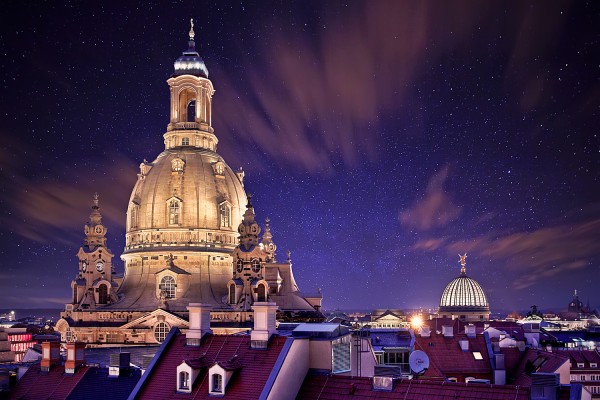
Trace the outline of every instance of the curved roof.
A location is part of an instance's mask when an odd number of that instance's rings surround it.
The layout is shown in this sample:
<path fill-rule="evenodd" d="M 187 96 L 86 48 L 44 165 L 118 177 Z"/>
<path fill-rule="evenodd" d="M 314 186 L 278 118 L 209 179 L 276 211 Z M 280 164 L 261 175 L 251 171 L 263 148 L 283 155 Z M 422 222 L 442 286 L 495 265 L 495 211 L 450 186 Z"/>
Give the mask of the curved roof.
<path fill-rule="evenodd" d="M 440 312 L 465 311 L 484 311 L 489 312 L 489 305 L 485 294 L 479 283 L 465 274 L 460 276 L 451 281 L 446 287 L 442 294 L 440 301 Z"/>

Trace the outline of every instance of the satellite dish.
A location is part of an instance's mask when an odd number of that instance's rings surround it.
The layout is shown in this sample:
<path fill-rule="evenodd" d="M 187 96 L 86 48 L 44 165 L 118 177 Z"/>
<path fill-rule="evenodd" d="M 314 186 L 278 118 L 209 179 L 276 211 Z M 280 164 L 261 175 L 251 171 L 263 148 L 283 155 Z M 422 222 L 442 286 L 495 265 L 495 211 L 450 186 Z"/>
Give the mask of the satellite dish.
<path fill-rule="evenodd" d="M 414 373 L 416 375 L 422 374 L 428 369 L 429 365 L 429 359 L 427 355 L 424 351 L 419 350 L 415 350 L 410 354 L 409 359 L 409 364 L 411 369 Z"/>

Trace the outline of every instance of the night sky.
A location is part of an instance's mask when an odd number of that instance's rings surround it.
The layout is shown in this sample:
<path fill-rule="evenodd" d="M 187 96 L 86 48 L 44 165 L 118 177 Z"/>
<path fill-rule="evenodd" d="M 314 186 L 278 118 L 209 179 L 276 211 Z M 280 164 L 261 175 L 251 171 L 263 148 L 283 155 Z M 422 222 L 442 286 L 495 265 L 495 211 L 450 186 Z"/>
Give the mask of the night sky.
<path fill-rule="evenodd" d="M 445 285 L 459 273 L 458 253 L 468 252 L 467 271 L 486 291 L 492 310 L 525 310 L 535 303 L 544 311 L 565 309 L 575 288 L 592 307 L 600 307 L 600 1 L 481 2 L 370 1 L 366 2 L 182 2 L 178 3 L 88 2 L 74 3 L 9 1 L 0 7 L 0 308 L 63 307 L 78 267 L 76 253 L 81 246 L 94 192 L 98 192 L 117 271 L 122 273 L 126 207 L 142 159 L 153 160 L 164 148 L 162 137 L 169 119 L 169 90 L 165 81 L 173 71 L 173 62 L 187 47 L 189 19 L 194 17 L 197 49 L 207 65 L 216 92 L 213 98 L 213 125 L 219 141 L 218 151 L 233 169 L 243 167 L 260 223 L 269 216 L 280 261 L 290 249 L 298 286 L 307 294 L 322 288 L 325 309 L 406 308 L 436 306 Z"/>

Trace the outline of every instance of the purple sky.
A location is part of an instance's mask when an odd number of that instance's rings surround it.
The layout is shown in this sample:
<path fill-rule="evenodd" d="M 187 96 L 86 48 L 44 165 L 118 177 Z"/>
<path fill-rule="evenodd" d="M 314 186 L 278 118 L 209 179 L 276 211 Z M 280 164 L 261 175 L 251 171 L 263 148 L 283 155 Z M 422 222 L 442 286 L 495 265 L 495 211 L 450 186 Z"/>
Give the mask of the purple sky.
<path fill-rule="evenodd" d="M 232 168 L 243 167 L 259 220 L 269 216 L 280 259 L 291 249 L 296 279 L 304 292 L 324 291 L 324 308 L 406 308 L 437 305 L 444 286 L 459 273 L 458 253 L 468 252 L 467 273 L 482 284 L 493 310 L 525 310 L 535 303 L 545 311 L 563 309 L 577 288 L 583 301 L 600 308 L 600 161 L 599 2 L 560 2 L 320 2 L 187 2 L 179 4 L 114 2 L 8 4 L 0 17 L 1 81 L 0 176 L 0 307 L 60 307 L 67 301 L 93 193 L 98 191 L 118 272 L 124 267 L 118 257 L 123 250 L 126 205 L 142 159 L 153 160 L 163 148 L 162 136 L 168 122 L 168 79 L 175 60 L 186 47 L 190 16 L 196 20 L 196 44 L 216 89 L 213 105 L 215 132 L 220 141 L 218 151 Z"/>

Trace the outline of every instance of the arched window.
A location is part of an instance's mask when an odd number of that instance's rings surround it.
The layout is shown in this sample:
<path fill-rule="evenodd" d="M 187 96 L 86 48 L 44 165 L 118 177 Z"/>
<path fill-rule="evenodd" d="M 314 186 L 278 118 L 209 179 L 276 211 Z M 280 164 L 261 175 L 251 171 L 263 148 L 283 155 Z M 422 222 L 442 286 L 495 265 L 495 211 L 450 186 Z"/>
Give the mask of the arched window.
<path fill-rule="evenodd" d="M 258 285 L 257 296 L 257 301 L 260 302 L 265 302 L 266 300 L 266 289 L 264 284 L 260 284 Z"/>
<path fill-rule="evenodd" d="M 190 377 L 189 373 L 186 371 L 181 371 L 179 374 L 179 389 L 189 390 L 190 386 L 189 381 Z"/>
<path fill-rule="evenodd" d="M 212 392 L 216 392 L 221 393 L 223 392 L 223 379 L 221 375 L 219 374 L 213 374 L 212 377 Z"/>
<path fill-rule="evenodd" d="M 162 294 L 163 292 L 166 299 L 175 298 L 175 292 L 176 284 L 175 279 L 171 276 L 167 275 L 162 278 L 159 287 L 159 288 Z"/>
<path fill-rule="evenodd" d="M 170 329 L 168 324 L 164 322 L 160 322 L 155 326 L 154 331 L 154 335 L 157 342 L 162 343 L 165 339 Z"/>
<path fill-rule="evenodd" d="M 107 285 L 103 284 L 100 284 L 98 288 L 98 303 L 101 304 L 107 304 L 108 296 L 108 290 Z"/>
<path fill-rule="evenodd" d="M 77 285 L 73 285 L 73 304 L 77 304 Z"/>
<path fill-rule="evenodd" d="M 182 146 L 189 146 L 189 139 L 188 137 L 184 137 L 183 139 L 182 137 Z"/>
<path fill-rule="evenodd" d="M 169 202 L 169 224 L 171 225 L 175 225 L 179 224 L 179 218 L 180 206 L 179 201 L 178 201 L 174 199 Z"/>
<path fill-rule="evenodd" d="M 235 294 L 235 285 L 233 284 L 229 286 L 229 304 L 235 304 L 236 297 Z"/>
<path fill-rule="evenodd" d="M 230 227 L 231 225 L 231 211 L 229 206 L 225 203 L 224 203 L 220 205 L 221 228 L 222 227 Z"/>
<path fill-rule="evenodd" d="M 195 122 L 196 112 L 196 102 L 195 100 L 191 100 L 188 104 L 187 109 L 187 122 Z"/>

